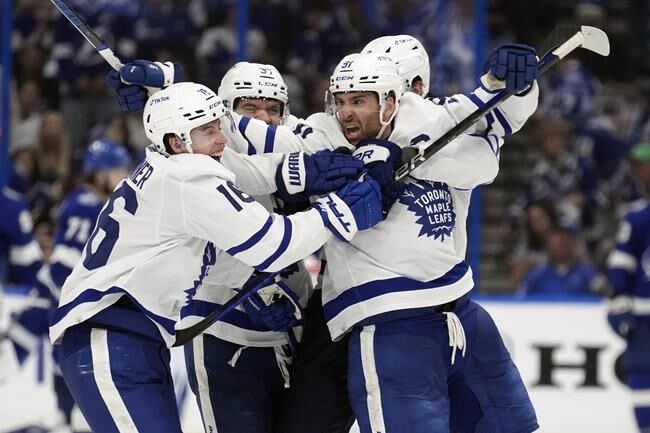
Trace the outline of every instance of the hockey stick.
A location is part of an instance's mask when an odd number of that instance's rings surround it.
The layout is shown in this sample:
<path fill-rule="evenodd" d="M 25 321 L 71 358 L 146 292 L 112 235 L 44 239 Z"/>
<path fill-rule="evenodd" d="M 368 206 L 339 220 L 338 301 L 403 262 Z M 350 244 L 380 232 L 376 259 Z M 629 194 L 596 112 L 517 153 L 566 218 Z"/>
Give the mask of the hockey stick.
<path fill-rule="evenodd" d="M 95 49 L 113 69 L 119 72 L 120 68 L 123 66 L 122 62 L 118 59 L 114 53 L 102 39 L 67 5 L 65 1 L 61 0 L 50 0 L 55 6 L 65 17 L 84 37 Z"/>
<path fill-rule="evenodd" d="M 273 283 L 280 271 L 272 273 L 263 273 L 253 278 L 249 279 L 238 293 L 221 306 L 217 308 L 198 322 L 191 326 L 176 331 L 176 338 L 173 347 L 181 346 L 203 332 L 215 322 L 220 320 L 247 299 L 259 290 Z"/>
<path fill-rule="evenodd" d="M 545 72 L 570 53 L 579 47 L 603 56 L 609 55 L 610 48 L 608 38 L 605 32 L 597 28 L 583 25 L 579 30 L 574 27 L 559 27 L 553 30 L 542 44 L 548 50 L 538 63 L 539 75 Z M 395 180 L 401 180 L 442 149 L 449 143 L 465 131 L 482 117 L 514 94 L 503 90 L 498 93 L 482 107 L 476 110 L 426 148 L 420 150 L 414 156 L 408 155 L 406 161 L 395 171 Z M 567 40 L 567 33 L 571 34 Z"/>

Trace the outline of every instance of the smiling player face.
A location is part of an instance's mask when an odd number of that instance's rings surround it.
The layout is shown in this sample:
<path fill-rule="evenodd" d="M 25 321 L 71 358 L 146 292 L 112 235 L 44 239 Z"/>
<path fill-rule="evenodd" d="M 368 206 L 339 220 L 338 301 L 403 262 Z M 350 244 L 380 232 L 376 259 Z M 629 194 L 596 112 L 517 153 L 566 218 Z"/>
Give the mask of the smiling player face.
<path fill-rule="evenodd" d="M 218 160 L 221 156 L 226 145 L 227 139 L 221 131 L 220 120 L 218 119 L 192 129 L 190 133 L 191 145 L 193 153 L 208 155 Z"/>

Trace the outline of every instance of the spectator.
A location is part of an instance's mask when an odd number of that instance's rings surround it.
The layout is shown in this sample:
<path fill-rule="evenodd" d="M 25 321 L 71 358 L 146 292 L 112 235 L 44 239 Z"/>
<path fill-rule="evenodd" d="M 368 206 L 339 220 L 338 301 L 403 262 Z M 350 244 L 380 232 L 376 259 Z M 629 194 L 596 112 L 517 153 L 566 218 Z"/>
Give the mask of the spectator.
<path fill-rule="evenodd" d="M 517 287 L 531 268 L 542 264 L 547 261 L 546 243 L 552 231 L 556 224 L 557 216 L 553 203 L 546 201 L 540 201 L 529 205 L 526 209 L 525 218 L 525 227 L 520 233 L 515 241 L 515 246 L 510 261 L 510 277 L 514 287 Z"/>
<path fill-rule="evenodd" d="M 602 86 L 596 77 L 576 59 L 568 59 L 558 64 L 553 70 L 549 71 L 548 77 L 544 81 L 546 91 L 542 99 L 541 110 L 554 119 L 563 119 L 580 128 L 586 120 L 596 112 L 596 101 L 602 90 Z"/>
<path fill-rule="evenodd" d="M 595 201 L 594 195 L 596 190 L 598 179 L 595 168 L 592 162 L 586 158 L 579 157 L 571 151 L 573 136 L 571 125 L 561 120 L 547 120 L 541 128 L 541 142 L 542 152 L 532 171 L 526 193 L 528 202 L 535 202 L 541 200 L 549 200 L 554 202 L 564 215 L 570 218 L 576 223 L 591 225 L 591 214 Z"/>
<path fill-rule="evenodd" d="M 22 148 L 35 148 L 38 138 L 38 131 L 40 130 L 43 117 L 43 104 L 41 88 L 38 82 L 30 79 L 25 81 L 19 86 L 18 97 L 18 106 L 16 111 L 13 115 L 11 130 L 11 150 L 15 151 Z"/>
<path fill-rule="evenodd" d="M 70 164 L 69 154 L 70 148 L 65 127 L 63 116 L 59 111 L 48 111 L 44 116 L 34 154 L 35 162 L 35 171 L 27 186 L 26 197 L 36 225 L 42 222 L 51 222 L 51 212 L 54 207 L 63 197 L 64 184 L 67 180 Z"/>
<path fill-rule="evenodd" d="M 571 295 L 591 295 L 591 287 L 598 274 L 596 269 L 581 258 L 579 231 L 576 226 L 568 225 L 560 225 L 551 231 L 546 247 L 549 259 L 547 264 L 533 268 L 525 277 L 520 289 L 523 294 Z"/>
<path fill-rule="evenodd" d="M 636 188 L 638 198 L 650 198 L 650 143 L 645 142 L 635 145 L 631 150 L 629 156 L 631 163 L 631 173 L 632 181 Z"/>

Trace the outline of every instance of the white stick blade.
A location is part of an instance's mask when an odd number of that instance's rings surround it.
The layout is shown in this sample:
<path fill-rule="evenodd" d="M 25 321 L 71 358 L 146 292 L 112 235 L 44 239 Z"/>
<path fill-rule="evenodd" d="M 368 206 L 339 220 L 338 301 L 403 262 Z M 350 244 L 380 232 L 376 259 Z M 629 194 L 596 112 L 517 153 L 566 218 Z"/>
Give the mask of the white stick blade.
<path fill-rule="evenodd" d="M 610 43 L 607 34 L 602 30 L 598 28 L 589 26 L 581 26 L 581 32 L 583 36 L 582 48 L 592 51 L 603 56 L 608 56 L 610 52 Z"/>

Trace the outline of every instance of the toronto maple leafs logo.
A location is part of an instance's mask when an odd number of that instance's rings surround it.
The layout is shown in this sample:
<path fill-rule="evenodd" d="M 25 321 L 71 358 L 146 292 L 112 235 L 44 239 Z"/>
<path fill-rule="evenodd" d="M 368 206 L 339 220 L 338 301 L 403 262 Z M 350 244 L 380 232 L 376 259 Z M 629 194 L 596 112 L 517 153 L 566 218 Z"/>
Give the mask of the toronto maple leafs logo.
<path fill-rule="evenodd" d="M 208 242 L 204 250 L 203 258 L 203 262 L 199 273 L 198 278 L 193 281 L 193 287 L 187 289 L 185 292 L 187 295 L 187 302 L 191 301 L 195 295 L 198 288 L 202 283 L 203 280 L 210 270 L 216 261 L 216 250 L 214 245 L 212 242 Z"/>
<path fill-rule="evenodd" d="M 422 226 L 418 236 L 426 235 L 428 237 L 432 236 L 436 239 L 445 240 L 445 236 L 450 236 L 455 227 L 456 217 L 454 210 L 452 197 L 448 187 L 445 183 L 420 180 L 407 184 L 399 200 L 403 204 L 407 206 L 408 210 L 414 213 L 419 218 L 415 221 Z"/>

